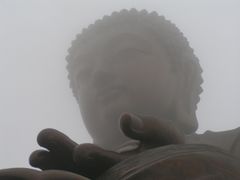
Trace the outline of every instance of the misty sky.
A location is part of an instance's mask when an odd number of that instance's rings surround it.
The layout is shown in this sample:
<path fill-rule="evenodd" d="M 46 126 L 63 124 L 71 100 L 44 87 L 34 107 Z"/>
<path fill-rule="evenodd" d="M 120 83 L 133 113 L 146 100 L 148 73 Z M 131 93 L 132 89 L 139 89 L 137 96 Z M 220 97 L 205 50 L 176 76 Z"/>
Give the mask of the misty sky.
<path fill-rule="evenodd" d="M 80 113 L 76 102 L 69 87 L 67 76 L 65 57 L 72 41 L 77 33 L 81 32 L 82 28 L 87 26 L 103 16 L 125 8 L 147 9 L 149 11 L 156 11 L 176 24 L 188 39 L 202 65 L 204 82 L 202 86 L 204 90 L 197 113 L 200 126 L 198 132 L 201 133 L 208 129 L 216 131 L 231 129 L 240 126 L 240 61 L 240 0 L 234 0 L 131 0 L 94 0 L 20 0 L 0 0 L 0 120 L 0 168 L 28 166 L 28 157 L 33 150 L 37 149 L 36 136 L 40 130 L 48 127 L 55 128 L 65 133 L 79 143 L 92 142 L 82 122 Z"/>

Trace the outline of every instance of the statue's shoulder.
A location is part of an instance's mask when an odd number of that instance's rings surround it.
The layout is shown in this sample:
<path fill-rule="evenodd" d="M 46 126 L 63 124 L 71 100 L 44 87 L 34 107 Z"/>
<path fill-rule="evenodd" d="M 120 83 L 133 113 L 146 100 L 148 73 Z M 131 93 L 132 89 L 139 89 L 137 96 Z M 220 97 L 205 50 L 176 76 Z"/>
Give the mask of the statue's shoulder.
<path fill-rule="evenodd" d="M 238 128 L 237 128 L 234 130 L 236 134 L 235 139 L 233 143 L 230 151 L 238 157 L 240 158 L 240 127 Z"/>
<path fill-rule="evenodd" d="M 237 156 L 240 157 L 240 127 L 238 127 L 238 128 L 230 130 L 224 131 L 212 131 L 208 130 L 202 134 L 195 134 L 189 137 L 188 143 L 192 144 L 206 144 L 215 146 L 228 151 Z"/>

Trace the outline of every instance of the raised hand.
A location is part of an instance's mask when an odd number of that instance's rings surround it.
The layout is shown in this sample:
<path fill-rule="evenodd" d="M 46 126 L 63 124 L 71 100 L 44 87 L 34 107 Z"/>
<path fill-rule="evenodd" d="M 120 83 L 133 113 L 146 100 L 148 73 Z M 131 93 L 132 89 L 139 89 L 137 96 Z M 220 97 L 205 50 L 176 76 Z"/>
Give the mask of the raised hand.
<path fill-rule="evenodd" d="M 93 178 L 96 177 L 109 168 L 115 164 L 121 161 L 124 157 L 124 156 L 117 153 L 105 150 L 95 145 L 91 144 L 84 144 L 78 145 L 64 134 L 54 129 L 45 129 L 39 133 L 37 140 L 39 145 L 47 149 L 48 150 L 40 150 L 34 151 L 31 155 L 29 160 L 31 165 L 35 167 L 39 168 L 43 170 L 62 170 L 71 172 L 79 174 L 89 178 Z"/>
<path fill-rule="evenodd" d="M 129 137 L 140 141 L 140 147 L 130 152 L 120 153 L 105 150 L 93 144 L 84 144 L 78 145 L 65 135 L 58 131 L 53 129 L 46 129 L 40 132 L 37 139 L 39 145 L 47 149 L 48 150 L 38 150 L 32 153 L 30 157 L 30 164 L 35 167 L 45 170 L 53 170 L 53 169 L 69 171 L 91 178 L 95 178 L 108 169 L 119 162 L 128 157 L 148 149 L 165 145 L 174 144 L 180 144 L 184 143 L 184 135 L 169 121 L 157 119 L 153 117 L 136 115 L 126 113 L 121 116 L 120 121 L 121 128 L 124 134 Z"/>

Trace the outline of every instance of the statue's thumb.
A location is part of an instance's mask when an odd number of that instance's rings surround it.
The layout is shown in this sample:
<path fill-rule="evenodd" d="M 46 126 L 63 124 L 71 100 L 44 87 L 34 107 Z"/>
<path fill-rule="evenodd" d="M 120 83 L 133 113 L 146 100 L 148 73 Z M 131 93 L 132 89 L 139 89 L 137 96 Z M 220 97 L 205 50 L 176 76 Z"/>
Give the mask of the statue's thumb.
<path fill-rule="evenodd" d="M 121 129 L 125 135 L 133 139 L 140 140 L 144 137 L 144 123 L 142 119 L 136 115 L 128 113 L 125 113 L 121 115 L 120 120 L 120 125 Z"/>
<path fill-rule="evenodd" d="M 120 125 L 121 129 L 125 135 L 133 139 L 139 140 L 144 143 L 156 146 L 159 146 L 173 144 L 180 144 L 184 142 L 184 138 L 183 136 L 174 125 L 170 122 L 162 120 L 159 120 L 153 117 L 147 116 L 143 116 L 130 114 L 128 113 L 124 113 L 120 118 Z"/>

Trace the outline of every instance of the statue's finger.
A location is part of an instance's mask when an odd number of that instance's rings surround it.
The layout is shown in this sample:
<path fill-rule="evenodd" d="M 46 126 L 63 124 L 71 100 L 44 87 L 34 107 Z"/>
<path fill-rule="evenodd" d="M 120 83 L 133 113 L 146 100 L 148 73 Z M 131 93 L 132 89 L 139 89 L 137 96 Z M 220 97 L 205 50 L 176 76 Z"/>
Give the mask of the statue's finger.
<path fill-rule="evenodd" d="M 127 113 L 125 113 L 121 115 L 120 120 L 120 125 L 121 129 L 125 135 L 133 139 L 140 140 L 142 140 L 143 136 L 144 125 L 142 119 L 138 118 L 140 117 L 134 116 L 133 114 Z"/>
<path fill-rule="evenodd" d="M 64 156 L 60 156 L 60 154 L 58 154 L 44 150 L 35 150 L 30 156 L 29 161 L 30 165 L 34 167 L 39 168 L 42 170 L 54 170 L 52 169 L 64 170 L 73 172 L 77 172 L 77 170 L 78 170 L 73 162 L 72 157 L 70 158 Z"/>
<path fill-rule="evenodd" d="M 59 168 L 61 164 L 57 158 L 51 153 L 45 150 L 35 150 L 30 156 L 29 161 L 30 165 L 34 167 L 39 168 L 42 170 L 56 169 L 60 169 Z"/>
<path fill-rule="evenodd" d="M 43 147 L 48 149 L 50 151 L 60 153 L 63 155 L 71 155 L 74 149 L 77 144 L 64 134 L 54 129 L 43 129 L 39 134 L 37 138 L 38 144 Z"/>
<path fill-rule="evenodd" d="M 125 158 L 125 156 L 121 155 L 121 154 L 110 151 L 105 150 L 95 145 L 91 144 L 81 144 L 75 148 L 73 158 L 75 163 L 79 169 L 79 173 L 91 178 L 97 177 L 98 176 L 105 171 Z"/>
<path fill-rule="evenodd" d="M 140 140 L 142 143 L 147 144 L 154 146 L 159 146 L 171 144 L 180 144 L 184 142 L 183 134 L 176 128 L 174 126 L 171 122 L 163 120 L 160 120 L 153 117 L 145 116 L 134 115 L 132 114 L 126 113 L 121 116 L 120 121 L 120 125 L 122 130 L 125 135 L 133 139 Z"/>
<path fill-rule="evenodd" d="M 12 168 L 10 169 L 4 169 L 0 170 L 0 179 L 3 180 L 34 180 L 32 179 L 36 180 L 39 180 L 40 176 L 40 171 L 35 170 L 26 168 Z"/>

